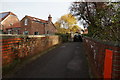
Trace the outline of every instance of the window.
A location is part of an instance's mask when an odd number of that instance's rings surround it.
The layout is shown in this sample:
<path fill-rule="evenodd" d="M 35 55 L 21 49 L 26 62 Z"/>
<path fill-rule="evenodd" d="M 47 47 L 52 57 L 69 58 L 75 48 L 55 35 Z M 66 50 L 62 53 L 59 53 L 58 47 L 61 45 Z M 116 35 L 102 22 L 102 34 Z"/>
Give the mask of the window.
<path fill-rule="evenodd" d="M 23 33 L 24 35 L 28 35 L 30 33 L 28 31 L 24 31 Z"/>
<path fill-rule="evenodd" d="M 24 25 L 28 25 L 28 19 L 25 19 Z"/>
<path fill-rule="evenodd" d="M 10 26 L 13 26 L 13 23 L 10 23 Z"/>
<path fill-rule="evenodd" d="M 0 34 L 3 34 L 3 30 L 0 30 Z"/>
<path fill-rule="evenodd" d="M 19 34 L 19 30 L 15 30 L 15 34 Z"/>
<path fill-rule="evenodd" d="M 39 35 L 39 32 L 34 32 L 34 35 Z"/>
<path fill-rule="evenodd" d="M 49 31 L 47 31 L 47 34 L 49 34 Z"/>
<path fill-rule="evenodd" d="M 19 29 L 21 28 L 13 28 L 12 31 L 13 29 L 13 34 L 19 34 Z"/>
<path fill-rule="evenodd" d="M 12 34 L 12 30 L 10 29 L 8 29 L 8 34 Z"/>

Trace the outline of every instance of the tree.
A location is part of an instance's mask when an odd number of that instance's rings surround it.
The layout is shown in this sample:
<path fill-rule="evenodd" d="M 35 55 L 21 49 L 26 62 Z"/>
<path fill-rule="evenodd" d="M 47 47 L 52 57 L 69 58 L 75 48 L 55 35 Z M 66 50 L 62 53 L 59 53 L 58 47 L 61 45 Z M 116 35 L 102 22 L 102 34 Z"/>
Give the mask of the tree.
<path fill-rule="evenodd" d="M 55 24 L 55 26 L 56 26 L 59 33 L 70 33 L 71 31 L 75 32 L 76 29 L 77 32 L 79 28 L 80 30 L 79 26 L 75 25 L 77 24 L 77 19 L 71 14 L 66 14 L 62 16 L 61 17 Z M 73 28 L 74 30 L 72 30 Z"/>
<path fill-rule="evenodd" d="M 87 23 L 85 24 L 89 24 L 88 31 L 89 29 L 89 36 L 91 37 L 100 39 L 110 41 L 120 41 L 120 36 L 118 35 L 120 28 L 119 26 L 120 22 L 119 23 L 120 19 L 120 2 L 115 3 L 107 2 L 73 2 L 73 3 L 70 8 L 70 12 L 80 20 L 83 20 Z"/>
<path fill-rule="evenodd" d="M 74 33 L 77 32 L 81 31 L 81 28 L 77 25 L 75 25 L 71 27 L 70 30 L 70 31 Z"/>

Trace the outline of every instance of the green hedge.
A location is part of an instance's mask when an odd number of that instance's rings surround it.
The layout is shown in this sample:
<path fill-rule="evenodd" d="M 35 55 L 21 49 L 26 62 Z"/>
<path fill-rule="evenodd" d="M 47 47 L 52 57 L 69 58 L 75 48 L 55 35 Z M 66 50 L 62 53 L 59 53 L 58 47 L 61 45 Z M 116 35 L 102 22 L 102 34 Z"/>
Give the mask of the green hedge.
<path fill-rule="evenodd" d="M 69 34 L 66 34 L 56 33 L 56 35 L 60 36 L 60 40 L 63 42 L 68 42 L 68 40 Z"/>

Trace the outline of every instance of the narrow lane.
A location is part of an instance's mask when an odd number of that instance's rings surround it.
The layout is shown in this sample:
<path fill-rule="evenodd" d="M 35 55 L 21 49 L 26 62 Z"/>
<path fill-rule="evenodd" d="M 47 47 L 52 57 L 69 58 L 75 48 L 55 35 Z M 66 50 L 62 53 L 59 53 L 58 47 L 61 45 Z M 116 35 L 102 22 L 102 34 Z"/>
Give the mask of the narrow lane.
<path fill-rule="evenodd" d="M 82 43 L 78 42 L 73 42 L 69 43 L 65 43 L 58 47 L 50 51 L 46 54 L 42 56 L 39 58 L 38 58 L 31 63 L 22 68 L 17 72 L 16 72 L 12 78 L 89 78 L 89 73 L 87 62 L 83 48 L 83 47 Z"/>

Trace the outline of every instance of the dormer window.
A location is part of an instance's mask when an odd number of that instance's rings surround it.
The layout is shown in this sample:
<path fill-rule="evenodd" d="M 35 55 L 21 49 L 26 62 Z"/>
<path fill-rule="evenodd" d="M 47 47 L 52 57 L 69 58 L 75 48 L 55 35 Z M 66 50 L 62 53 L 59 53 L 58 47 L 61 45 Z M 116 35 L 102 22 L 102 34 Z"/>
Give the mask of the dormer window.
<path fill-rule="evenodd" d="M 28 19 L 25 19 L 24 25 L 28 25 Z"/>

